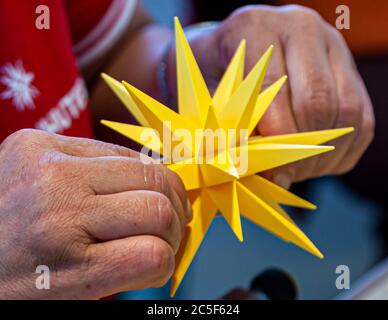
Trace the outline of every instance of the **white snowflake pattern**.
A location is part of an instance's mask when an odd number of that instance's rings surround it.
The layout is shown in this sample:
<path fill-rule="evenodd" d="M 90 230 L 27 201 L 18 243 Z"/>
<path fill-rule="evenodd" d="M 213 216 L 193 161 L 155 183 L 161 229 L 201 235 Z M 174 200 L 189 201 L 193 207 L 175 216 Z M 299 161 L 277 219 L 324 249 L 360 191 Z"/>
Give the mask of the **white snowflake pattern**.
<path fill-rule="evenodd" d="M 0 95 L 1 99 L 12 99 L 12 103 L 15 108 L 19 111 L 24 111 L 26 108 L 31 109 L 35 108 L 34 100 L 40 93 L 36 87 L 32 85 L 32 81 L 33 81 L 35 77 L 34 73 L 26 71 L 21 60 L 17 60 L 15 64 L 7 63 L 0 68 L 1 78 L 0 76 L 0 81 L 6 88 Z"/>

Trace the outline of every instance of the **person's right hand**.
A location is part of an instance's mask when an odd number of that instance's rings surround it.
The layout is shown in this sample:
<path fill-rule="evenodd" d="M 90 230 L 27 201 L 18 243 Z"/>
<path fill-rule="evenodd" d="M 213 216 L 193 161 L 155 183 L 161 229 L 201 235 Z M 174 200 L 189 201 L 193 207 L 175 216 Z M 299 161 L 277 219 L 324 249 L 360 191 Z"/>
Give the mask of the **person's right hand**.
<path fill-rule="evenodd" d="M 140 160 L 137 153 L 125 148 L 88 139 L 68 137 L 46 133 L 41 131 L 24 129 L 9 136 L 0 146 L 0 298 L 34 299 L 45 298 L 69 298 L 96 299 L 125 290 L 130 290 L 161 286 L 168 280 L 174 269 L 174 256 L 179 246 L 185 225 L 191 218 L 191 210 L 183 184 L 177 175 L 159 164 L 146 164 Z M 39 264 L 50 268 L 50 289 L 36 289 L 36 280 L 39 275 L 34 272 Z"/>
<path fill-rule="evenodd" d="M 273 101 L 256 128 L 256 135 L 270 136 L 354 126 L 355 132 L 336 139 L 328 144 L 336 147 L 334 151 L 267 171 L 260 174 L 285 188 L 289 188 L 292 183 L 327 175 L 339 175 L 350 171 L 358 162 L 373 139 L 375 123 L 373 107 L 365 85 L 358 71 L 351 53 L 339 31 L 321 18 L 318 13 L 306 7 L 294 5 L 280 6 L 252 5 L 238 8 L 222 22 L 211 29 L 193 29 L 190 40 L 190 44 L 210 88 L 215 88 L 242 39 L 245 38 L 247 43 L 245 68 L 246 72 L 250 71 L 270 45 L 274 45 L 273 53 L 263 85 L 263 89 L 277 80 L 283 75 L 288 74 L 288 81 Z M 170 52 L 169 74 L 173 76 L 174 58 Z M 174 87 L 174 77 L 170 77 L 170 88 Z"/>

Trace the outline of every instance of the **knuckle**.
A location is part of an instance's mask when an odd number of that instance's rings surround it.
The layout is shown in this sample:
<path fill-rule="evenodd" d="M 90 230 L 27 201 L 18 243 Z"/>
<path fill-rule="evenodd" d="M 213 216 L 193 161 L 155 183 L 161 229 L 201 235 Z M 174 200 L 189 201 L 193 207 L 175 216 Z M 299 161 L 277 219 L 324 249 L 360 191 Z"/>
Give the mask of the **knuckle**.
<path fill-rule="evenodd" d="M 285 8 L 284 9 L 298 21 L 304 23 L 310 24 L 314 24 L 318 23 L 321 19 L 321 17 L 318 12 L 311 8 L 296 4 L 292 4 L 292 5 L 285 6 Z"/>
<path fill-rule="evenodd" d="M 340 42 L 345 43 L 345 40 L 342 34 L 338 29 L 333 26 L 329 24 L 327 24 L 327 31 L 329 32 L 329 36 L 333 37 L 334 40 Z"/>
<path fill-rule="evenodd" d="M 241 38 L 241 30 L 256 28 L 260 26 L 261 29 L 269 27 L 273 29 L 274 25 L 271 23 L 279 14 L 277 9 L 272 6 L 264 5 L 246 5 L 237 9 L 226 19 L 224 23 L 225 31 L 235 33 L 239 33 L 239 37 Z"/>
<path fill-rule="evenodd" d="M 333 91 L 329 80 L 324 76 L 319 74 L 315 72 L 313 72 L 308 75 L 306 80 L 309 84 L 307 87 L 306 93 L 302 99 L 301 106 L 303 110 L 306 113 L 308 124 L 309 122 L 314 129 L 325 129 L 330 121 L 333 117 L 332 109 L 335 103 L 333 95 Z"/>
<path fill-rule="evenodd" d="M 107 155 L 116 155 L 114 152 L 114 146 L 104 142 L 100 141 L 95 141 L 94 144 L 95 144 L 95 148 L 97 152 L 102 154 L 103 153 L 107 153 Z"/>
<path fill-rule="evenodd" d="M 116 156 L 117 155 L 127 157 L 131 155 L 131 154 L 130 150 L 124 147 L 114 144 L 108 143 L 101 141 L 92 141 L 95 143 L 96 147 L 97 150 L 108 155 Z"/>
<path fill-rule="evenodd" d="M 220 63 L 224 68 L 233 56 L 237 47 L 237 45 L 241 40 L 243 38 L 249 39 L 253 37 L 257 34 L 257 30 L 272 32 L 273 36 L 277 37 L 276 33 L 280 28 L 279 24 L 273 23 L 278 20 L 280 13 L 275 7 L 266 5 L 247 5 L 239 8 L 232 12 L 228 18 L 223 21 L 215 33 L 216 36 L 217 48 L 220 55 Z M 223 72 L 220 69 L 220 74 Z M 271 43 L 265 43 L 268 45 Z"/>
<path fill-rule="evenodd" d="M 310 177 L 310 173 L 308 172 L 302 171 L 304 172 L 298 172 L 295 177 L 294 182 L 298 182 L 296 183 L 302 182 L 308 179 L 308 178 L 312 178 Z"/>
<path fill-rule="evenodd" d="M 175 172 L 167 168 L 165 168 L 167 178 L 168 178 L 169 183 L 179 189 L 177 190 L 179 191 L 183 191 L 182 193 L 186 194 L 185 193 L 185 187 L 183 182 L 180 176 Z"/>
<path fill-rule="evenodd" d="M 8 141 L 8 139 L 12 141 L 24 141 L 27 139 L 35 138 L 36 136 L 40 134 L 40 131 L 33 129 L 21 129 L 11 134 L 7 139 Z"/>
<path fill-rule="evenodd" d="M 168 189 L 168 186 L 166 176 L 166 171 L 163 165 L 159 164 L 155 164 L 149 163 L 147 164 L 143 164 L 143 167 L 145 183 L 151 190 L 159 191 L 165 194 Z"/>
<path fill-rule="evenodd" d="M 326 102 L 329 100 L 331 100 L 332 90 L 328 76 L 316 71 L 311 71 L 307 76 L 306 82 L 310 84 L 311 91 L 310 89 L 308 93 L 308 98 L 309 98 L 308 102 L 312 101 L 313 102 L 317 101 L 320 102 Z"/>
<path fill-rule="evenodd" d="M 362 106 L 362 101 L 358 94 L 354 92 L 348 92 L 342 96 L 339 103 L 338 126 L 345 126 L 350 124 L 354 124 L 361 114 Z"/>
<path fill-rule="evenodd" d="M 316 164 L 319 159 L 320 156 L 316 156 L 318 157 L 305 159 L 300 162 L 300 163 L 296 164 L 296 170 L 293 181 L 296 182 L 301 182 L 306 180 L 315 176 L 314 173 L 314 169 Z"/>
<path fill-rule="evenodd" d="M 152 242 L 151 248 L 150 259 L 150 267 L 154 275 L 153 287 L 160 287 L 164 285 L 168 281 L 172 274 L 174 267 L 174 254 L 172 248 L 163 240 L 158 238 L 154 238 Z"/>
<path fill-rule="evenodd" d="M 374 116 L 370 116 L 365 119 L 362 130 L 365 132 L 367 144 L 369 145 L 372 141 L 374 139 L 375 131 L 375 120 Z"/>
<path fill-rule="evenodd" d="M 346 163 L 341 165 L 337 170 L 335 170 L 334 174 L 338 175 L 342 175 L 347 173 L 353 170 L 357 163 L 357 161 L 352 161 L 350 162 L 346 162 Z"/>
<path fill-rule="evenodd" d="M 70 211 L 70 208 L 77 208 L 81 205 L 84 205 L 85 199 L 87 192 L 80 180 L 80 175 L 71 163 L 60 152 L 52 151 L 42 153 L 37 162 L 36 169 L 30 169 L 28 173 L 36 175 L 35 182 L 41 196 L 42 197 L 47 200 L 46 205 L 50 207 L 50 210 L 56 212 L 65 208 Z"/>
<path fill-rule="evenodd" d="M 325 23 L 325 30 L 326 30 L 329 37 L 338 45 L 338 44 L 342 45 L 346 45 L 346 42 L 344 37 L 340 31 L 332 25 L 328 23 Z"/>
<path fill-rule="evenodd" d="M 175 216 L 174 215 L 174 211 L 171 203 L 169 199 L 165 196 L 161 194 L 156 197 L 155 202 L 156 220 L 158 224 L 160 229 L 165 232 L 171 230 L 173 225 Z"/>
<path fill-rule="evenodd" d="M 24 151 L 28 151 L 41 142 L 45 140 L 49 139 L 50 135 L 46 132 L 34 129 L 22 129 L 13 133 L 7 137 L 4 141 L 2 147 L 9 146 L 13 149 L 20 150 L 18 149 L 23 149 Z"/>
<path fill-rule="evenodd" d="M 63 159 L 62 154 L 58 152 L 47 151 L 42 153 L 39 158 L 38 163 L 39 170 L 42 174 L 42 179 L 48 179 L 50 180 L 61 177 L 64 177 L 64 173 L 66 172 L 67 165 Z"/>
<path fill-rule="evenodd" d="M 23 143 L 37 142 L 43 139 L 49 139 L 50 135 L 46 132 L 40 130 L 32 129 L 22 129 L 13 134 L 16 136 L 14 137 L 16 142 L 17 141 Z"/>
<path fill-rule="evenodd" d="M 264 10 L 265 6 L 251 5 L 246 5 L 239 8 L 232 13 L 230 17 L 232 19 L 236 19 L 242 22 L 243 23 L 247 23 L 251 22 L 256 21 L 256 20 L 260 14 L 261 15 Z"/>

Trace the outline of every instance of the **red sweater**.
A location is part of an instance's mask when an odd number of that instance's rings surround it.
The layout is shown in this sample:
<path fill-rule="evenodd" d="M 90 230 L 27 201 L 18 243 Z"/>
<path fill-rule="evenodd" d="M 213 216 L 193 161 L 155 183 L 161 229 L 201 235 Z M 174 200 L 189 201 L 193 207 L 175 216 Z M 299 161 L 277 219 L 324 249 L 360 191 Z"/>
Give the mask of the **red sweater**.
<path fill-rule="evenodd" d="M 16 1 L 6 0 L 0 2 L 0 142 L 11 133 L 22 128 L 36 128 L 52 132 L 75 136 L 92 137 L 90 113 L 88 105 L 88 97 L 84 81 L 80 75 L 79 68 L 90 63 L 106 51 L 118 38 L 125 29 L 134 10 L 135 0 L 30 0 Z M 40 5 L 46 5 L 49 10 L 50 29 L 37 29 L 36 20 L 43 12 L 36 9 Z"/>

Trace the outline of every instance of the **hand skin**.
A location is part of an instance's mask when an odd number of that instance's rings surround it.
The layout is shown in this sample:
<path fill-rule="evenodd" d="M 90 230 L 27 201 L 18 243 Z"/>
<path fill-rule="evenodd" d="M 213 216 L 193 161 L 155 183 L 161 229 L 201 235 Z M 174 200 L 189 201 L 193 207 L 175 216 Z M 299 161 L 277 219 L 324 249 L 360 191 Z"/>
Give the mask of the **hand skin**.
<path fill-rule="evenodd" d="M 257 127 L 257 133 L 263 136 L 354 126 L 355 132 L 330 142 L 337 150 L 263 173 L 266 177 L 287 188 L 293 183 L 324 175 L 334 175 L 346 173 L 355 166 L 373 138 L 375 123 L 373 109 L 364 84 L 358 73 L 351 54 L 339 32 L 325 21 L 314 11 L 305 7 L 294 5 L 274 7 L 262 5 L 241 7 L 209 32 L 195 32 L 194 36 L 188 35 L 189 41 L 208 85 L 213 92 L 242 38 L 247 40 L 246 65 L 245 71 L 248 73 L 268 47 L 273 43 L 274 49 L 263 88 L 271 84 L 283 75 L 288 74 L 288 80 Z M 137 16 L 143 23 L 134 23 L 141 26 L 116 55 L 111 64 L 106 65 L 104 71 L 119 79 L 124 79 L 158 99 L 162 96 L 158 90 L 156 70 L 166 48 L 173 40 L 172 32 L 162 27 L 150 24 L 151 20 L 140 10 Z M 92 92 L 95 119 L 104 118 L 119 121 L 128 116 L 126 111 L 105 85 L 100 82 Z M 168 59 L 168 76 L 170 91 L 176 97 L 175 49 L 172 45 Z M 96 124 L 97 131 L 102 139 L 118 140 L 118 135 Z"/>
<path fill-rule="evenodd" d="M 137 153 L 126 148 L 89 139 L 65 137 L 36 130 L 24 129 L 9 136 L 0 146 L 0 174 L 2 182 L 0 186 L 0 299 L 97 299 L 120 291 L 162 286 L 170 277 L 174 268 L 174 256 L 181 240 L 184 226 L 191 218 L 191 212 L 183 185 L 179 177 L 161 165 L 141 161 Z M 34 283 L 39 275 L 34 273 L 37 265 L 47 265 L 50 270 L 50 290 L 37 290 Z"/>

